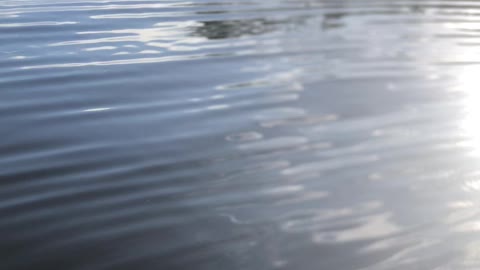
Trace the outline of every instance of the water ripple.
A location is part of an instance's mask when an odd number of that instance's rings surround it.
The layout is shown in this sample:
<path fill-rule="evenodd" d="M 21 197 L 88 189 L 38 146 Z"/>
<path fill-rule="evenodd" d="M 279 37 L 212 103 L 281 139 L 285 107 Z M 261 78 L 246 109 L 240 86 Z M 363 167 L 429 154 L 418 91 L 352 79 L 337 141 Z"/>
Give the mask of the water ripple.
<path fill-rule="evenodd" d="M 373 0 L 351 1 L 317 0 L 215 1 L 91 0 L 3 0 L 0 7 L 0 67 L 0 215 L 4 269 L 302 269 L 477 269 L 480 265 L 478 258 L 480 149 L 478 96 L 480 4 L 473 1 L 430 0 Z"/>

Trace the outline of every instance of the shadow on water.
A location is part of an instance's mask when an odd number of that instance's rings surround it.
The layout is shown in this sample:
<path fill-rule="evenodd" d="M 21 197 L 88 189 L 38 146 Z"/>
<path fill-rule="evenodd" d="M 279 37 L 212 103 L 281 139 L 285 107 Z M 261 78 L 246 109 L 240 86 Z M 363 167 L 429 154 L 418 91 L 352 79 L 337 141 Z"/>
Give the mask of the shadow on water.
<path fill-rule="evenodd" d="M 201 26 L 195 28 L 194 35 L 205 37 L 209 39 L 213 39 L 236 38 L 244 36 L 251 36 L 260 35 L 281 30 L 286 31 L 288 27 L 292 30 L 299 25 L 304 24 L 308 17 L 299 17 L 301 18 L 296 18 L 281 20 L 256 19 L 242 20 L 208 21 L 201 23 Z"/>

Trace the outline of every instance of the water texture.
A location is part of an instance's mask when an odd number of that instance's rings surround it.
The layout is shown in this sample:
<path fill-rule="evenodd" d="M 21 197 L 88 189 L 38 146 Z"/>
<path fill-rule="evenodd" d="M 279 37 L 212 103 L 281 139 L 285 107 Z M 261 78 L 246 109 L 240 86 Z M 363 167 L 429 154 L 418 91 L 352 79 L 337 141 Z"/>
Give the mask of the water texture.
<path fill-rule="evenodd" d="M 350 0 L 214 0 L 173 1 L 153 0 L 1 0 L 0 5 L 0 238 L 1 269 L 70 269 L 77 270 L 170 269 L 233 269 L 418 270 L 480 269 L 480 1 Z"/>

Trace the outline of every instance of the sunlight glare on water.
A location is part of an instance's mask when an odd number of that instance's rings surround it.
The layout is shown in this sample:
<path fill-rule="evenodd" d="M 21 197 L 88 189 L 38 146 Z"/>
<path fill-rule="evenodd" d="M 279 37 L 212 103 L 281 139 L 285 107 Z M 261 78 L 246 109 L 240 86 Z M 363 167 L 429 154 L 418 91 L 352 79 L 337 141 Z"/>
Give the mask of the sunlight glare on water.
<path fill-rule="evenodd" d="M 462 143 L 471 149 L 473 154 L 480 157 L 480 66 L 476 65 L 472 65 L 464 68 L 458 73 L 458 90 L 464 93 L 465 96 L 463 100 L 464 112 L 464 118 L 460 120 L 460 126 L 466 137 L 466 141 Z"/>

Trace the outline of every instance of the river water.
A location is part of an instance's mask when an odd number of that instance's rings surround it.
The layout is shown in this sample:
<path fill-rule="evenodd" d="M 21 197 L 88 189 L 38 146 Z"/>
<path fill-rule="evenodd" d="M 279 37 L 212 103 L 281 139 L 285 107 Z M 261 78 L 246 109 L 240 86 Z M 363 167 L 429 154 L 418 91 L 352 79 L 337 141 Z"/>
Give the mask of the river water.
<path fill-rule="evenodd" d="M 0 7 L 0 247 L 2 269 L 72 269 L 76 270 L 137 269 L 323 269 L 327 270 L 480 269 L 480 9 L 480 1 L 355 0 L 203 0 L 181 1 L 141 0 L 1 0 Z"/>

